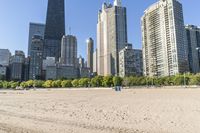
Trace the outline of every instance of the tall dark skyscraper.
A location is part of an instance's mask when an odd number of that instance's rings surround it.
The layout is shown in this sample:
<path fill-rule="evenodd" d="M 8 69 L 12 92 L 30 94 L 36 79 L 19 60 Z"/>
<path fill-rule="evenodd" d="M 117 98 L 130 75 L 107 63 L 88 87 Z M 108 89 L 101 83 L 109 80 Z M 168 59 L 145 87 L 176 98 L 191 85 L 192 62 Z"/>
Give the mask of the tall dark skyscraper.
<path fill-rule="evenodd" d="M 63 35 L 65 35 L 65 7 L 64 0 L 48 0 L 48 7 L 47 11 L 46 24 L 44 36 L 44 47 L 43 56 L 44 58 L 49 57 L 55 57 L 58 62 L 60 56 L 61 50 L 61 40 Z"/>

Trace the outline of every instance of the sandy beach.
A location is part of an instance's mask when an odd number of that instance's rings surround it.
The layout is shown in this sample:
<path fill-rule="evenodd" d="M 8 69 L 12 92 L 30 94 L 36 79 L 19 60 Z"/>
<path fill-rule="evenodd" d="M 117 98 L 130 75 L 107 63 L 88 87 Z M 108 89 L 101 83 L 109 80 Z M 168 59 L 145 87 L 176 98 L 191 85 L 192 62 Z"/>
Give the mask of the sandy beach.
<path fill-rule="evenodd" d="M 196 133 L 200 131 L 200 89 L 140 89 L 124 90 L 121 92 L 115 92 L 110 89 L 83 90 L 85 89 L 76 90 L 54 89 L 52 90 L 45 90 L 13 91 L 0 91 L 0 133 Z"/>

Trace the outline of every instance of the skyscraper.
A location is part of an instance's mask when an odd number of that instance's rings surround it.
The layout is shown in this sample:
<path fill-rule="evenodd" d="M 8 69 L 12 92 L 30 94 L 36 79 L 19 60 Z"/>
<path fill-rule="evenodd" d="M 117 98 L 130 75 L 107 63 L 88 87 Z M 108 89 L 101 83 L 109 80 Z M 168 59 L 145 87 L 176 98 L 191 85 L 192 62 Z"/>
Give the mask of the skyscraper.
<path fill-rule="evenodd" d="M 134 49 L 132 48 L 132 44 L 127 44 L 127 46 L 119 52 L 119 76 L 123 77 L 128 76 L 142 76 L 143 73 L 142 69 L 143 71 L 143 63 L 142 54 L 142 50 L 136 49 Z"/>
<path fill-rule="evenodd" d="M 10 80 L 23 81 L 24 79 L 24 67 L 25 59 L 25 55 L 23 51 L 15 51 L 15 55 L 12 56 L 10 62 Z"/>
<path fill-rule="evenodd" d="M 42 66 L 43 58 L 42 54 L 43 48 L 43 40 L 42 36 L 36 35 L 34 35 L 32 39 L 31 49 L 30 54 L 30 64 L 29 75 L 29 79 L 36 80 L 36 79 L 39 80 L 42 78 Z"/>
<path fill-rule="evenodd" d="M 63 36 L 64 34 L 65 36 L 65 13 L 64 0 L 48 0 L 48 7 L 47 11 L 46 24 L 44 38 L 44 49 L 43 56 L 44 60 L 46 57 L 55 57 L 57 62 L 59 60 L 61 52 L 61 40 Z"/>
<path fill-rule="evenodd" d="M 189 68 L 191 73 L 196 73 L 200 72 L 200 28 L 196 26 L 192 25 L 187 25 L 185 26 L 186 32 L 186 37 L 187 41 L 185 42 L 187 42 L 188 52 Z"/>
<path fill-rule="evenodd" d="M 7 49 L 0 49 L 0 65 L 5 66 L 9 66 L 9 63 L 11 55 L 10 51 Z"/>
<path fill-rule="evenodd" d="M 87 67 L 90 68 L 90 71 L 93 72 L 93 58 L 94 46 L 94 42 L 92 38 L 88 38 L 90 39 L 87 39 Z"/>
<path fill-rule="evenodd" d="M 77 41 L 76 37 L 71 35 L 66 35 L 68 36 L 63 36 L 61 46 L 61 57 L 60 61 L 62 65 L 63 64 L 70 66 L 76 66 L 77 54 Z"/>
<path fill-rule="evenodd" d="M 30 55 L 30 51 L 32 42 L 32 39 L 34 35 L 38 35 L 42 36 L 43 40 L 44 38 L 45 25 L 44 24 L 34 23 L 30 23 L 29 26 L 29 32 L 28 47 L 28 57 Z"/>
<path fill-rule="evenodd" d="M 114 2 L 114 6 L 111 4 L 104 3 L 101 10 L 100 10 L 98 14 L 97 35 L 97 48 L 98 70 L 98 74 L 103 76 L 110 75 L 118 75 L 119 71 L 119 51 L 124 48 L 127 43 L 127 25 L 126 12 L 126 8 L 122 7 L 121 0 L 115 0 Z"/>
<path fill-rule="evenodd" d="M 142 22 L 142 41 L 143 47 L 144 69 L 144 75 L 149 76 L 169 76 L 174 75 L 188 71 L 188 62 L 185 39 L 185 34 L 183 14 L 182 5 L 179 1 L 175 0 L 160 0 L 145 10 L 144 14 L 141 20 Z"/>
<path fill-rule="evenodd" d="M 93 73 L 96 73 L 97 75 L 97 50 L 96 48 L 93 54 Z"/>

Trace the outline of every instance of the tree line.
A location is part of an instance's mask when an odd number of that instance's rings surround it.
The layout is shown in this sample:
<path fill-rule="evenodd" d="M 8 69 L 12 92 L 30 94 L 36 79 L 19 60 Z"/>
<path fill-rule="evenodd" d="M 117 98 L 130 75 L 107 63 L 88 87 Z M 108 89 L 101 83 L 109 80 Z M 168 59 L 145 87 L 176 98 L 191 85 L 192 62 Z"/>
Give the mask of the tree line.
<path fill-rule="evenodd" d="M 44 81 L 40 80 L 31 80 L 22 82 L 8 81 L 0 81 L 0 88 L 8 89 L 12 89 L 21 88 L 21 89 L 28 88 L 62 88 L 81 87 L 107 87 L 122 86 L 126 87 L 137 86 L 171 86 L 190 85 L 200 85 L 200 74 L 192 74 L 188 73 L 186 74 L 180 74 L 175 76 L 165 77 L 140 77 L 134 76 L 126 77 L 122 78 L 117 76 L 104 76 L 106 77 L 101 76 L 97 76 L 93 78 L 85 78 L 70 80 L 66 80 L 62 79 L 58 80 L 48 80 Z"/>

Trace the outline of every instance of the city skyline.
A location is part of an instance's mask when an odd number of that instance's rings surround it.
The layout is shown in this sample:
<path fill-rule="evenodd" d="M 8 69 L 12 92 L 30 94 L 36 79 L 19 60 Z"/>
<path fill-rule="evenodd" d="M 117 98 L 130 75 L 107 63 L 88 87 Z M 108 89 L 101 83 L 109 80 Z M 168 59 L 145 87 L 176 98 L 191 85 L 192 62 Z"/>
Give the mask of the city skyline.
<path fill-rule="evenodd" d="M 0 33 L 0 48 L 4 48 L 9 49 L 13 54 L 15 50 L 23 50 L 27 55 L 28 41 L 28 31 L 29 23 L 32 22 L 41 23 L 45 23 L 46 16 L 46 12 L 47 0 L 39 1 L 40 0 L 32 1 L 28 1 L 22 0 L 23 5 L 19 4 L 14 1 L 8 0 L 3 2 L 0 6 L 0 15 L 3 19 L 0 23 L 0 29 L 4 29 Z M 96 46 L 96 31 L 97 17 L 98 11 L 101 7 L 104 0 L 99 0 L 98 2 L 89 0 L 84 2 L 80 2 L 79 0 L 66 1 L 66 12 L 65 10 L 66 16 L 66 33 L 69 34 L 69 27 L 71 27 L 71 33 L 77 37 L 78 41 L 78 55 L 82 55 L 85 59 L 86 55 L 86 38 L 90 37 L 94 38 L 95 48 Z M 146 1 L 138 1 L 137 2 L 131 1 L 122 1 L 123 6 L 127 7 L 128 32 L 128 39 L 130 43 L 132 43 L 134 48 L 141 48 L 142 44 L 141 43 L 141 30 L 140 19 L 145 9 L 158 0 L 152 0 Z M 200 25 L 200 18 L 196 17 L 191 14 L 195 14 L 198 10 L 198 6 L 196 6 L 200 4 L 200 1 L 194 0 L 190 2 L 186 0 L 181 0 L 183 7 L 185 23 L 186 24 Z M 88 19 L 84 19 L 80 17 L 84 13 L 87 18 Z M 81 20 L 82 24 L 79 23 L 79 20 Z M 112 3 L 114 1 L 107 1 Z M 18 9 L 20 5 L 20 10 Z M 88 6 L 89 8 L 84 8 Z"/>

